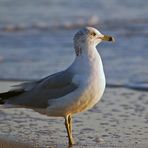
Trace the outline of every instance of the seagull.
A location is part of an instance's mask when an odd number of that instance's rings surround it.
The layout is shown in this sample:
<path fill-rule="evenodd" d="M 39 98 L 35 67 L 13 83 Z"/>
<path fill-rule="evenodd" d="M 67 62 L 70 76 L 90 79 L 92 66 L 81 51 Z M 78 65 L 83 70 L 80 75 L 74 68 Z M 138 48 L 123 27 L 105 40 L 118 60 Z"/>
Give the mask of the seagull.
<path fill-rule="evenodd" d="M 92 108 L 101 98 L 104 92 L 106 83 L 102 62 L 101 58 L 96 48 L 97 45 L 103 41 L 110 41 L 114 42 L 115 40 L 113 37 L 106 35 L 101 34 L 98 30 L 92 27 L 86 27 L 79 30 L 74 36 L 74 47 L 76 56 L 73 62 L 67 69 L 62 71 L 46 77 L 37 81 L 27 82 L 15 86 L 7 92 L 0 93 L 0 104 L 4 104 L 4 107 L 17 107 L 30 108 L 42 114 L 49 116 L 64 117 L 65 121 L 65 125 L 68 137 L 69 146 L 73 146 L 74 142 L 72 134 L 72 115 Z"/>

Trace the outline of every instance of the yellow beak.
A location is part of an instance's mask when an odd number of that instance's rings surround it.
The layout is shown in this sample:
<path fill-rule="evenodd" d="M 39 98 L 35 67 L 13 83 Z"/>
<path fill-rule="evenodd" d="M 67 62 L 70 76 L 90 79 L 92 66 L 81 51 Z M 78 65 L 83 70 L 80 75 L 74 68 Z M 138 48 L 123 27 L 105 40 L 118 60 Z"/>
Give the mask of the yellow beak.
<path fill-rule="evenodd" d="M 115 42 L 115 38 L 111 36 L 105 35 L 104 36 L 100 38 L 104 41 L 110 41 Z"/>

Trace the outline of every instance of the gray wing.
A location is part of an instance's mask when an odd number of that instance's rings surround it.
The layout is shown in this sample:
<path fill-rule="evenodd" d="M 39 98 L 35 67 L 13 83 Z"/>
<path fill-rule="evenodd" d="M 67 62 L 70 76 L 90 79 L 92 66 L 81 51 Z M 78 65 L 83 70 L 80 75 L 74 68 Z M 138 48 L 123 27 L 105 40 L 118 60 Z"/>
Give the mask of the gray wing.
<path fill-rule="evenodd" d="M 11 97 L 7 97 L 7 103 L 24 106 L 25 107 L 29 107 L 38 108 L 47 107 L 48 105 L 48 100 L 50 99 L 59 98 L 75 90 L 78 86 L 72 82 L 73 75 L 71 72 L 67 71 L 64 71 L 57 73 L 40 80 L 35 82 L 25 83 L 16 87 L 17 88 L 10 91 L 6 93 L 8 94 L 9 92 L 10 96 Z M 17 95 L 12 95 L 13 93 L 11 92 L 17 92 Z M 1 98 L 1 93 L 0 96 Z M 21 92 L 23 93 L 20 93 Z"/>

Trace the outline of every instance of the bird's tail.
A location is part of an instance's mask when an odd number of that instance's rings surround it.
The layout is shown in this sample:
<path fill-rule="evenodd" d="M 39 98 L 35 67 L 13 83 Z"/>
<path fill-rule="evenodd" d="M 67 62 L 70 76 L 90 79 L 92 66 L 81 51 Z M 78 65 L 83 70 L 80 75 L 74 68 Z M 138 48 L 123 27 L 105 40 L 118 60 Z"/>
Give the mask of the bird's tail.
<path fill-rule="evenodd" d="M 19 95 L 23 93 L 25 91 L 7 91 L 9 92 L 0 93 L 0 104 L 4 104 L 6 101 L 7 100 L 11 98 Z"/>

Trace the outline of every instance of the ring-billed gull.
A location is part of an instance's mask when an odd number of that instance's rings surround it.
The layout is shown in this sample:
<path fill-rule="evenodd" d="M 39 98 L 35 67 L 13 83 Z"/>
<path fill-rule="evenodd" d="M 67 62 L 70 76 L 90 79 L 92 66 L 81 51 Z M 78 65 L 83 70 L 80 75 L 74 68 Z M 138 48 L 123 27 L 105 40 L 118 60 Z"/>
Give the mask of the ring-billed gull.
<path fill-rule="evenodd" d="M 74 37 L 74 46 L 76 57 L 72 65 L 65 70 L 54 74 L 42 79 L 38 81 L 33 82 L 23 83 L 14 87 L 13 89 L 7 92 L 0 94 L 0 99 L 1 97 L 0 103 L 3 103 L 5 107 L 9 106 L 10 107 L 24 107 L 33 109 L 38 112 L 50 116 L 65 117 L 65 124 L 68 136 L 69 146 L 75 143 L 72 136 L 72 115 L 86 110 L 91 108 L 99 101 L 103 94 L 105 87 L 106 82 L 101 58 L 96 48 L 96 45 L 103 41 L 114 41 L 113 37 L 101 34 L 97 29 L 90 27 L 85 27 L 77 32 Z"/>

